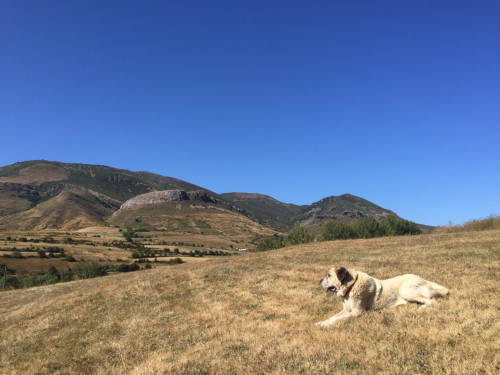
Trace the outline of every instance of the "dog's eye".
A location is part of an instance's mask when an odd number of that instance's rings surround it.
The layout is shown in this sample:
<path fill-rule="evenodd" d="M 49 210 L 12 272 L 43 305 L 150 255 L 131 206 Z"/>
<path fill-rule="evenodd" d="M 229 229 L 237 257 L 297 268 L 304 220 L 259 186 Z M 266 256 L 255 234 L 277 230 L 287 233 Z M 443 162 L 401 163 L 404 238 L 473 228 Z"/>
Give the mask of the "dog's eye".
<path fill-rule="evenodd" d="M 331 277 L 330 273 L 328 273 L 327 276 L 329 279 Z"/>

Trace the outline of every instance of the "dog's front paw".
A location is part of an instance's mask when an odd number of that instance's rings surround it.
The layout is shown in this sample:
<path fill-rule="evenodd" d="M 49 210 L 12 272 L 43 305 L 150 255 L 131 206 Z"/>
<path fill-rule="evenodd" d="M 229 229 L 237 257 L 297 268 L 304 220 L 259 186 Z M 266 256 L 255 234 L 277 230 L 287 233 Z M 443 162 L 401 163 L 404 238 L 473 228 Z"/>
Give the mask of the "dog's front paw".
<path fill-rule="evenodd" d="M 316 326 L 323 327 L 329 327 L 332 323 L 328 320 L 324 320 L 326 321 L 322 321 L 315 324 Z"/>

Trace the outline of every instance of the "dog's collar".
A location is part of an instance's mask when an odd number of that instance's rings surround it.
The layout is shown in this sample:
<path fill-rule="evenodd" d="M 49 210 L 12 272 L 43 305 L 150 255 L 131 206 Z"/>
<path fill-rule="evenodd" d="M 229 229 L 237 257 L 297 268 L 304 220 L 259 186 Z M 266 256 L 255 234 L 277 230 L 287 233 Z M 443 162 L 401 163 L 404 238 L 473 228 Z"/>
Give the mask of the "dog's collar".
<path fill-rule="evenodd" d="M 358 278 L 358 276 L 357 274 L 354 281 L 344 294 L 343 298 L 347 299 L 349 298 L 349 294 L 356 282 Z"/>

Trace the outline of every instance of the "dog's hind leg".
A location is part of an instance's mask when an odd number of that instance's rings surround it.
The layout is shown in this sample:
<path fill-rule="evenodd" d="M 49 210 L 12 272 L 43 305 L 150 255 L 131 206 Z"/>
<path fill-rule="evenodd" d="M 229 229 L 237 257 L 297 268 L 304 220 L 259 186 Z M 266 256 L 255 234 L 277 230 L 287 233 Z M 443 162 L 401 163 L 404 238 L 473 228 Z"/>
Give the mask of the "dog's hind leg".
<path fill-rule="evenodd" d="M 417 296 L 419 297 L 415 297 L 412 302 L 416 302 L 420 304 L 420 308 L 426 308 L 432 305 L 433 301 L 429 298 L 427 298 L 423 296 Z"/>
<path fill-rule="evenodd" d="M 443 297 L 449 294 L 449 290 L 445 287 L 433 282 L 426 280 L 426 285 L 429 289 L 429 296 L 430 298 L 435 297 Z"/>
<path fill-rule="evenodd" d="M 401 298 L 402 298 L 408 302 L 418 303 L 423 308 L 429 307 L 432 303 L 431 296 L 432 298 L 432 291 L 430 287 L 426 286 L 421 286 L 413 284 L 409 284 L 402 287 L 399 292 Z"/>

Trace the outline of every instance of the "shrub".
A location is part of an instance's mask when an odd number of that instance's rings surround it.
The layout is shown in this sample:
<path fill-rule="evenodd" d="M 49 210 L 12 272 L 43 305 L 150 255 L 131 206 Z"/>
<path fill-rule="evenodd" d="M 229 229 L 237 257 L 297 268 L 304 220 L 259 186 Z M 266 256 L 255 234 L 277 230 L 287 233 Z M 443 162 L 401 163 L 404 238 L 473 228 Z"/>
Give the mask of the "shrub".
<path fill-rule="evenodd" d="M 59 281 L 61 278 L 60 274 L 57 269 L 53 266 L 51 266 L 46 273 L 52 276 Z"/>
<path fill-rule="evenodd" d="M 11 255 L 12 258 L 21 259 L 25 258 L 20 252 L 16 250 L 17 251 L 14 251 Z"/>
<path fill-rule="evenodd" d="M 133 241 L 133 237 L 135 237 L 135 233 L 134 232 L 131 228 L 127 228 L 126 230 L 122 231 L 122 234 L 126 241 L 131 242 Z"/>
<path fill-rule="evenodd" d="M 385 231 L 385 235 L 410 235 L 421 234 L 422 230 L 418 226 L 417 224 L 397 217 L 392 215 L 381 220 L 381 224 Z"/>
<path fill-rule="evenodd" d="M 134 263 L 130 264 L 122 264 L 117 267 L 117 271 L 120 272 L 127 272 L 136 271 L 140 269 L 139 265 L 137 263 Z"/>
<path fill-rule="evenodd" d="M 151 269 L 152 268 L 151 264 L 147 263 L 146 262 L 145 269 Z"/>
<path fill-rule="evenodd" d="M 301 226 L 297 224 L 290 231 L 286 237 L 286 242 L 291 245 L 295 245 L 299 244 L 312 242 L 314 240 L 314 236 L 313 235 L 308 228 Z"/>
<path fill-rule="evenodd" d="M 384 226 L 378 221 L 373 217 L 363 217 L 357 221 L 354 225 L 355 232 L 357 233 L 357 237 L 362 238 L 367 238 L 380 237 L 386 235 L 386 230 Z"/>
<path fill-rule="evenodd" d="M 283 237 L 279 236 L 275 236 L 271 237 L 265 238 L 258 242 L 256 246 L 256 250 L 259 251 L 271 250 L 280 248 L 285 246 L 285 241 Z"/>
<path fill-rule="evenodd" d="M 5 285 L 3 285 L 3 280 L 0 280 L 0 284 L 5 288 L 9 288 L 7 287 L 13 288 L 17 288 L 21 287 L 21 284 L 19 280 L 16 276 L 12 275 L 7 275 L 5 279 Z"/>
<path fill-rule="evenodd" d="M 166 262 L 166 263 L 171 265 L 184 263 L 184 261 L 180 258 L 173 258 L 175 259 L 171 259 Z"/>
<path fill-rule="evenodd" d="M 379 221 L 372 217 L 361 218 L 356 222 L 351 223 L 332 221 L 327 222 L 322 226 L 318 240 L 323 241 L 342 239 L 369 238 L 385 236 L 406 235 L 413 235 L 423 233 L 417 224 L 391 215 Z"/>
<path fill-rule="evenodd" d="M 84 261 L 82 262 L 78 262 L 74 267 L 74 272 L 80 279 L 84 279 L 97 277 L 107 275 L 108 266 L 99 264 L 95 262 L 89 261 Z"/>
<path fill-rule="evenodd" d="M 20 284 L 24 287 L 31 287 L 36 286 L 53 284 L 59 282 L 59 278 L 55 275 L 48 272 L 41 272 L 41 273 L 34 275 L 29 275 L 25 277 L 20 280 Z"/>
<path fill-rule="evenodd" d="M 336 221 L 327 221 L 321 228 L 319 236 L 319 241 L 325 241 L 341 239 L 350 239 L 358 237 L 356 231 L 352 225 L 348 223 L 344 222 Z"/>
<path fill-rule="evenodd" d="M 60 281 L 65 282 L 73 280 L 74 274 L 71 268 L 66 269 L 68 270 L 64 270 L 60 272 Z"/>

